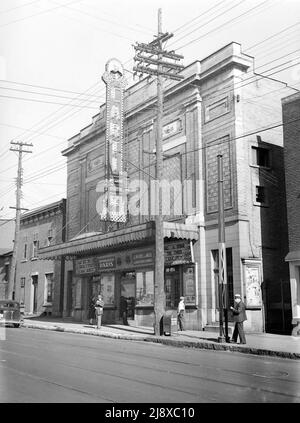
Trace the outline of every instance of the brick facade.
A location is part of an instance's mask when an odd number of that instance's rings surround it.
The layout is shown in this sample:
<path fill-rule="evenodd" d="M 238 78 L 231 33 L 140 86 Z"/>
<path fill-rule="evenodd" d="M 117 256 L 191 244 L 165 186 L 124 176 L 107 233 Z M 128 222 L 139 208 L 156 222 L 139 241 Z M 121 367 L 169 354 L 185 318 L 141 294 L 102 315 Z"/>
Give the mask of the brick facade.
<path fill-rule="evenodd" d="M 62 315 L 61 294 L 61 286 L 63 289 L 64 277 L 64 259 L 60 260 L 41 260 L 38 255 L 38 249 L 47 245 L 64 241 L 64 235 L 66 199 L 61 201 L 44 206 L 38 209 L 27 212 L 21 216 L 20 239 L 17 260 L 15 295 L 16 300 L 23 304 L 25 314 L 40 314 L 44 312 L 57 316 Z M 49 294 L 47 291 L 51 282 L 47 282 L 47 278 L 51 279 L 53 283 L 51 299 L 47 298 Z"/>
<path fill-rule="evenodd" d="M 293 335 L 300 335 L 300 214 L 299 210 L 300 204 L 300 192 L 299 188 L 300 184 L 300 145 L 299 141 L 300 125 L 300 95 L 298 93 L 282 99 L 282 108 L 284 128 L 284 150 L 285 172 L 288 225 L 289 251 L 285 259 L 289 263 L 290 271 L 290 285 L 292 300 L 292 322 L 294 326 Z"/>

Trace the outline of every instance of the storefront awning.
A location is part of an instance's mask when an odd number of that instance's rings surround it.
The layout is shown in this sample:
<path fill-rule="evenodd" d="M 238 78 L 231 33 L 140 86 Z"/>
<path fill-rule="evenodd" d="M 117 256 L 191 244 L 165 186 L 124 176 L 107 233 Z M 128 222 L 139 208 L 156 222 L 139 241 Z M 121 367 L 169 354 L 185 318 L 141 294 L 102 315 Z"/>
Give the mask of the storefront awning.
<path fill-rule="evenodd" d="M 96 251 L 120 247 L 124 247 L 124 245 L 144 241 L 155 241 L 155 222 L 151 221 L 143 224 L 121 229 L 107 233 L 84 234 L 67 242 L 46 247 L 39 248 L 38 253 L 38 258 L 43 259 L 48 259 L 52 260 L 64 256 L 71 258 L 79 255 L 92 253 Z M 194 240 L 198 240 L 198 233 L 196 225 L 187 225 L 180 223 L 164 222 L 164 237 L 169 238 Z"/>

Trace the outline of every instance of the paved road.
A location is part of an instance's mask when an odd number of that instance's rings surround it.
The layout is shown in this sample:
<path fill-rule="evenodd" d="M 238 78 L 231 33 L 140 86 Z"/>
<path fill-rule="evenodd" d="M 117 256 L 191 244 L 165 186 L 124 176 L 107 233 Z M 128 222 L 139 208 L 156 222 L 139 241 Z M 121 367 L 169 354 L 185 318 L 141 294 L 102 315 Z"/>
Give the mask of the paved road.
<path fill-rule="evenodd" d="M 255 402 L 300 402 L 300 362 L 295 360 L 262 357 L 229 352 L 193 350 L 135 341 L 115 340 L 106 338 L 21 328 L 17 329 L 7 329 L 6 340 L 0 342 L 0 402 L 79 402 L 168 403 Z"/>

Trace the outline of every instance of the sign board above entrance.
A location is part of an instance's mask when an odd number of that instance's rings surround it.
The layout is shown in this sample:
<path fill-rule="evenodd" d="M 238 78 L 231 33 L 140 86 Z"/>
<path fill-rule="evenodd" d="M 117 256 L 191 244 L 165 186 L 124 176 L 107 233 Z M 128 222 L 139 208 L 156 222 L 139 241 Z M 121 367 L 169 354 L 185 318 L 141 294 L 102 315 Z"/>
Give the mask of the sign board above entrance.
<path fill-rule="evenodd" d="M 79 275 L 85 275 L 98 274 L 107 271 L 115 269 L 116 265 L 115 257 L 102 258 L 98 257 L 87 257 L 89 258 L 79 259 L 75 260 L 75 266 L 76 274 Z"/>
<path fill-rule="evenodd" d="M 185 264 L 192 263 L 192 258 L 191 249 L 189 241 L 183 241 L 179 242 L 175 242 L 167 244 L 164 245 L 165 266 L 172 266 L 181 264 Z"/>
<path fill-rule="evenodd" d="M 93 257 L 88 258 L 80 259 L 76 260 L 75 265 L 76 274 L 79 275 L 91 274 L 96 273 L 96 264 Z"/>

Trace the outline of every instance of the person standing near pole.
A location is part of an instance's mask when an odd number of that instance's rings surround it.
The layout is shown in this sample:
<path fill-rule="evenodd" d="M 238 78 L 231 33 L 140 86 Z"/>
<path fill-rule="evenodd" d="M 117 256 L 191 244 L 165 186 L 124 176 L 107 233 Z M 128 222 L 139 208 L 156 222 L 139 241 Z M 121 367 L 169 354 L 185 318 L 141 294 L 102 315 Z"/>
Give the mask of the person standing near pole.
<path fill-rule="evenodd" d="M 185 310 L 184 297 L 180 297 L 180 300 L 178 305 L 177 312 L 178 321 L 179 329 L 180 331 L 184 331 L 184 320 Z"/>
<path fill-rule="evenodd" d="M 124 325 L 128 326 L 127 315 L 127 301 L 125 297 L 123 296 L 121 296 L 120 301 L 120 314 L 122 318 L 123 324 Z"/>
<path fill-rule="evenodd" d="M 99 294 L 97 299 L 96 302 L 95 307 L 96 311 L 97 325 L 97 329 L 100 329 L 101 327 L 103 311 L 104 303 L 103 298 L 101 294 Z"/>
<path fill-rule="evenodd" d="M 245 304 L 242 302 L 240 294 L 236 294 L 235 297 L 235 302 L 234 307 L 230 307 L 233 313 L 233 317 L 235 324 L 235 326 L 232 338 L 232 342 L 236 343 L 237 342 L 237 338 L 239 335 L 240 340 L 240 344 L 246 344 L 246 340 L 243 326 L 243 322 L 248 319 L 247 318 L 245 308 L 246 310 Z"/>
<path fill-rule="evenodd" d="M 95 314 L 95 310 L 96 296 L 92 295 L 91 294 L 90 299 L 88 311 L 89 324 L 92 325 L 94 324 Z"/>

